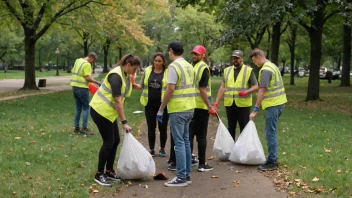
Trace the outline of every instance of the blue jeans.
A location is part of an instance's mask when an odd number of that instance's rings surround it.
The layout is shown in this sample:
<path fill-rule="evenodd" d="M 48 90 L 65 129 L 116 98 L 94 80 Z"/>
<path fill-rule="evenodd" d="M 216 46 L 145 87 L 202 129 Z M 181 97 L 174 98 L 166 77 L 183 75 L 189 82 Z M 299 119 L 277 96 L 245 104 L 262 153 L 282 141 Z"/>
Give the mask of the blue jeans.
<path fill-rule="evenodd" d="M 89 92 L 88 88 L 86 88 L 72 87 L 73 94 L 75 101 L 76 108 L 74 122 L 74 127 L 79 127 L 80 118 L 82 110 L 83 107 L 83 121 L 82 128 L 87 128 L 88 122 L 88 118 L 90 109 L 89 102 L 90 98 L 89 96 Z"/>
<path fill-rule="evenodd" d="M 191 168 L 191 158 L 192 160 L 189 138 L 189 125 L 193 116 L 193 111 L 191 112 L 181 112 L 173 113 L 169 114 L 172 137 L 175 143 L 176 165 L 176 176 L 181 179 L 185 180 L 187 176 L 190 176 Z"/>
<path fill-rule="evenodd" d="M 278 150 L 277 131 L 277 126 L 279 118 L 284 109 L 285 105 L 283 105 L 285 104 L 277 106 L 269 107 L 266 110 L 266 122 L 265 133 L 268 146 L 268 161 L 275 163 L 276 163 L 278 154 Z"/>

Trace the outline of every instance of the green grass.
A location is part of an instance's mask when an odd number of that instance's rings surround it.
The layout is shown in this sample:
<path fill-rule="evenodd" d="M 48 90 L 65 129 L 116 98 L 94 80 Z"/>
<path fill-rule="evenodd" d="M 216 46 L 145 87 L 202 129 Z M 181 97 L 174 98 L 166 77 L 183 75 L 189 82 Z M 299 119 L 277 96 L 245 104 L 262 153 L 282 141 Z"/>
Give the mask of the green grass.
<path fill-rule="evenodd" d="M 89 188 L 93 183 L 93 177 L 97 168 L 98 154 L 102 141 L 100 135 L 88 137 L 73 134 L 74 101 L 70 90 L 57 93 L 23 98 L 0 102 L 0 157 L 2 185 L 0 189 L 0 197 L 10 197 L 14 191 L 18 197 L 89 197 Z M 307 78 L 296 79 L 296 86 L 285 85 L 289 101 L 279 123 L 278 132 L 280 169 L 284 171 L 287 179 L 301 179 L 310 186 L 317 188 L 324 185 L 323 195 L 330 197 L 334 196 L 347 197 L 352 195 L 351 183 L 352 179 L 352 161 L 350 144 L 352 139 L 351 130 L 352 110 L 352 88 L 338 88 L 339 81 L 335 81 L 331 84 L 327 84 L 327 81 L 321 81 L 321 98 L 325 101 L 313 102 L 304 102 L 306 94 Z M 134 115 L 133 111 L 143 109 L 139 102 L 140 91 L 134 90 L 131 97 L 126 101 L 125 112 L 128 120 L 136 133 L 141 122 L 144 118 L 144 114 Z M 255 121 L 265 152 L 267 148 L 264 133 L 264 111 L 261 109 Z M 119 191 L 119 185 L 115 185 L 111 188 L 93 186 L 102 194 L 112 194 Z M 216 93 L 222 78 L 212 78 L 213 97 Z M 225 112 L 221 100 L 220 113 L 224 122 L 227 123 Z M 97 131 L 93 122 L 89 119 L 89 127 Z M 289 191 L 299 191 L 300 189 L 290 186 Z M 312 182 L 313 177 L 319 177 L 319 182 Z M 333 194 L 329 192 L 332 188 L 336 188 Z M 285 76 L 286 84 L 289 79 Z M 324 152 L 329 149 L 332 152 Z M 339 169 L 342 173 L 336 173 Z"/>
<path fill-rule="evenodd" d="M 326 80 L 320 80 L 320 96 L 323 101 L 305 102 L 307 90 L 307 82 L 308 78 L 295 78 L 295 86 L 289 86 L 289 77 L 284 78 L 288 102 L 280 119 L 278 129 L 279 157 L 280 167 L 284 174 L 281 177 L 287 176 L 287 181 L 291 179 L 302 179 L 302 181 L 313 188 L 317 188 L 324 187 L 324 192 L 321 194 L 329 197 L 333 196 L 342 197 L 352 196 L 352 149 L 350 146 L 352 139 L 352 128 L 351 124 L 352 118 L 352 88 L 345 88 L 339 87 L 340 81 L 335 80 L 329 85 Z M 267 147 L 264 132 L 265 127 L 264 112 L 261 108 L 255 120 L 256 126 L 265 152 L 267 155 Z M 212 82 L 212 88 L 213 96 L 215 96 L 221 80 L 215 78 Z M 223 121 L 227 123 L 226 114 L 221 101 L 220 108 L 221 106 L 220 114 Z M 295 191 L 297 192 L 301 190 L 294 185 L 289 186 L 289 191 Z M 315 177 L 320 179 L 316 182 L 311 181 Z M 334 193 L 329 192 L 334 189 Z M 340 169 L 340 173 L 336 172 Z"/>
<path fill-rule="evenodd" d="M 24 79 L 25 75 L 23 70 L 8 70 L 7 73 L 1 72 L 0 73 L 0 80 L 11 79 Z M 56 76 L 56 70 L 51 70 L 49 71 L 48 70 L 41 72 L 37 71 L 35 72 L 36 78 L 45 77 Z M 69 76 L 72 74 L 65 71 L 59 70 L 59 75 L 62 76 Z"/>

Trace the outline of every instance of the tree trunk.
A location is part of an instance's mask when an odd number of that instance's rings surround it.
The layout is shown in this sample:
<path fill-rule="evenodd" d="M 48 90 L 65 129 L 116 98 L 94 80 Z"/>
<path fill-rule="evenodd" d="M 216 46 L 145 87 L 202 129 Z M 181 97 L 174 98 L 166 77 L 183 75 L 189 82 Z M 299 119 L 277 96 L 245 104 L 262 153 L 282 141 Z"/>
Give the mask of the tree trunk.
<path fill-rule="evenodd" d="M 272 28 L 272 32 L 271 47 L 271 59 L 270 61 L 278 66 L 279 49 L 280 45 L 281 27 L 281 21 L 276 22 Z"/>
<path fill-rule="evenodd" d="M 35 40 L 33 35 L 31 35 L 36 33 L 33 31 L 26 32 L 25 30 L 25 37 L 24 42 L 25 46 L 25 79 L 23 87 L 21 88 L 22 90 L 33 89 L 38 89 L 37 84 L 36 86 L 35 69 L 35 46 L 36 40 Z"/>
<path fill-rule="evenodd" d="M 351 27 L 347 25 L 344 25 L 344 35 L 343 54 L 343 59 L 342 76 L 340 86 L 350 87 L 350 76 L 351 58 Z"/>
<path fill-rule="evenodd" d="M 89 51 L 88 46 L 88 40 L 84 40 L 83 45 L 84 43 L 83 49 L 84 47 L 84 56 L 85 58 L 88 54 L 88 49 Z"/>
<path fill-rule="evenodd" d="M 270 31 L 270 30 L 269 26 L 267 29 L 268 35 L 268 47 L 266 55 L 267 58 L 271 57 L 270 54 L 271 53 L 270 49 L 271 39 L 272 35 Z"/>
<path fill-rule="evenodd" d="M 107 45 L 104 45 L 103 49 L 104 53 L 104 64 L 103 73 L 107 73 L 108 71 L 108 59 L 109 45 L 105 44 Z"/>
<path fill-rule="evenodd" d="M 122 48 L 119 48 L 119 58 L 121 61 L 122 55 Z"/>
<path fill-rule="evenodd" d="M 316 100 L 320 100 L 319 91 L 320 86 L 320 82 L 319 73 L 321 60 L 322 52 L 321 53 L 322 45 L 322 27 L 318 27 L 317 29 L 313 29 L 313 27 L 309 33 L 311 47 L 310 52 L 310 72 L 308 84 L 308 89 L 307 94 L 306 101 Z M 323 18 L 320 19 L 323 20 Z"/>
<path fill-rule="evenodd" d="M 342 57 L 340 54 L 338 57 L 337 64 L 337 68 L 335 69 L 340 70 Z"/>

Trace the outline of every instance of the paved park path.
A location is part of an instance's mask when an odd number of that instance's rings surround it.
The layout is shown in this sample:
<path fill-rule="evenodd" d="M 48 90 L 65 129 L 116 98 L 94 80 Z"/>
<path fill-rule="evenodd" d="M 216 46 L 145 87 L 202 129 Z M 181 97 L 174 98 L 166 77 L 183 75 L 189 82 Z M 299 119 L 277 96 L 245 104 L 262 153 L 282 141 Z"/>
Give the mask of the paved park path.
<path fill-rule="evenodd" d="M 192 180 L 192 184 L 185 187 L 165 187 L 164 184 L 165 180 L 154 180 L 132 181 L 131 180 L 132 186 L 125 185 L 119 193 L 119 197 L 163 198 L 195 198 L 199 197 L 206 198 L 232 198 L 236 197 L 251 198 L 283 198 L 288 197 L 288 194 L 284 192 L 277 192 L 273 183 L 274 178 L 267 177 L 262 173 L 257 170 L 257 166 L 238 165 L 231 162 L 222 162 L 215 158 L 211 160 L 206 161 L 215 168 L 213 171 L 205 172 L 198 172 L 196 166 L 193 167 L 191 175 Z M 212 158 L 214 155 L 212 149 L 217 128 L 218 123 L 215 117 L 211 117 L 209 123 L 208 131 L 207 158 Z M 175 175 L 175 171 L 167 171 L 169 153 L 167 152 L 168 156 L 163 158 L 159 156 L 154 157 L 157 172 L 164 172 L 169 178 L 173 178 Z M 149 149 L 148 146 L 147 129 L 146 122 L 143 122 L 140 127 L 138 139 L 145 147 Z M 159 143 L 159 135 L 157 135 L 156 146 L 156 154 L 160 147 Z M 170 141 L 168 136 L 167 151 L 169 151 Z M 197 154 L 196 148 L 193 153 Z"/>

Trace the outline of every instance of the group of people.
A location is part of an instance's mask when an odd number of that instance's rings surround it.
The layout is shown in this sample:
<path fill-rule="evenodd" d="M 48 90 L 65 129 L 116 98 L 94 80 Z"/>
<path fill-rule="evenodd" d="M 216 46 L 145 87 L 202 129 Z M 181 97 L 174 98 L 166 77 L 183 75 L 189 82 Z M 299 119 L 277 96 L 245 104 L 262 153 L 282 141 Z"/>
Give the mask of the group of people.
<path fill-rule="evenodd" d="M 205 47 L 200 45 L 195 46 L 191 52 L 193 59 L 191 64 L 183 58 L 184 51 L 183 44 L 179 41 L 174 41 L 169 44 L 167 49 L 171 62 L 168 66 L 164 54 L 156 53 L 153 57 L 152 65 L 146 68 L 139 83 L 135 83 L 129 74 L 134 74 L 140 68 L 141 62 L 138 57 L 128 54 L 121 58 L 116 67 L 109 72 L 101 84 L 97 81 L 90 77 L 90 64 L 97 59 L 96 53 L 91 53 L 85 58 L 77 59 L 72 72 L 73 74 L 71 84 L 76 104 L 76 112 L 74 124 L 74 132 L 89 135 L 95 134 L 87 129 L 87 122 L 90 105 L 91 109 L 90 114 L 98 129 L 103 140 L 103 144 L 99 152 L 98 169 L 94 179 L 98 184 L 105 186 L 112 185 L 108 180 L 120 180 L 113 168 L 116 152 L 120 139 L 118 128 L 118 117 L 125 133 L 132 132 L 125 115 L 123 103 L 125 99 L 130 96 L 133 88 L 143 90 L 139 101 L 145 108 L 145 113 L 148 129 L 149 150 L 152 156 L 156 155 L 155 148 L 156 130 L 157 124 L 160 132 L 160 148 L 158 154 L 162 157 L 166 156 L 167 125 L 170 121 L 171 139 L 169 165 L 168 170 L 176 170 L 176 177 L 165 183 L 165 186 L 186 186 L 192 183 L 190 175 L 192 165 L 198 165 L 198 172 L 210 171 L 214 168 L 206 162 L 207 131 L 209 116 L 217 114 L 220 100 L 223 96 L 228 122 L 228 130 L 235 141 L 237 121 L 241 132 L 249 121 L 255 118 L 260 106 L 266 111 L 266 126 L 265 130 L 269 154 L 266 163 L 258 168 L 263 171 L 277 169 L 277 142 L 276 131 L 278 120 L 287 101 L 284 87 L 280 72 L 276 66 L 265 58 L 264 52 L 259 49 L 254 49 L 250 56 L 254 64 L 260 67 L 258 82 L 251 67 L 243 64 L 243 51 L 235 50 L 232 54 L 232 65 L 224 70 L 223 81 L 219 90 L 214 104 L 212 104 L 210 70 L 207 60 Z M 99 87 L 89 104 L 88 82 L 97 83 Z M 198 161 L 192 154 L 195 136 L 198 144 Z M 252 93 L 258 92 L 257 99 L 251 113 L 252 99 Z M 81 129 L 79 126 L 80 115 L 83 107 L 83 124 Z"/>

